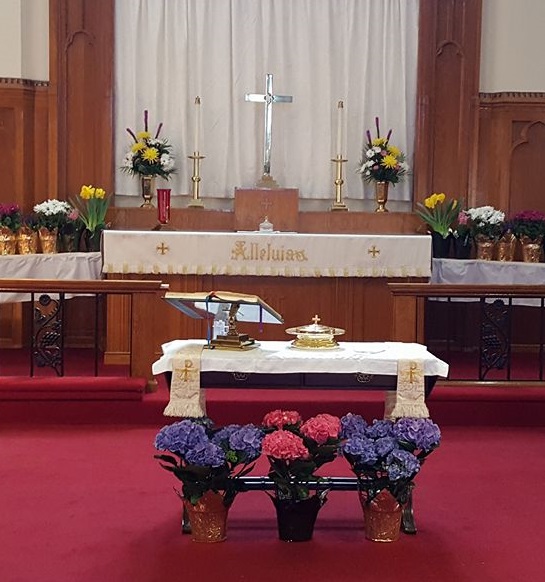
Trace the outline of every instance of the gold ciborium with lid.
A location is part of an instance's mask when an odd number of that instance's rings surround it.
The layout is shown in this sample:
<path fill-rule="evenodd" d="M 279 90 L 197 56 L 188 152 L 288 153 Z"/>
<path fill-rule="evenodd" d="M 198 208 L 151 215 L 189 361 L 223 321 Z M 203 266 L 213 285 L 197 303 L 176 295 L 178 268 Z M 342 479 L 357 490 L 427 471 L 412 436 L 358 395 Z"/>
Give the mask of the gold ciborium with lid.
<path fill-rule="evenodd" d="M 321 349 L 335 349 L 340 346 L 335 339 L 335 336 L 344 334 L 346 330 L 319 324 L 320 318 L 316 314 L 312 319 L 312 324 L 305 325 L 286 329 L 286 333 L 298 336 L 291 343 L 292 347 L 300 349 L 320 350 Z"/>

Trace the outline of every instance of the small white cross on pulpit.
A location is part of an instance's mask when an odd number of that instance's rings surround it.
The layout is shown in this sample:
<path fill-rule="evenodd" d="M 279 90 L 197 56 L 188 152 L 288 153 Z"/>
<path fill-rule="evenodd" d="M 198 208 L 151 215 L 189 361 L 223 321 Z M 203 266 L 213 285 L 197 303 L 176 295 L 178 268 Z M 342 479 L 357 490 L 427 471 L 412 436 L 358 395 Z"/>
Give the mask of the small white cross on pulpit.
<path fill-rule="evenodd" d="M 263 176 L 257 186 L 261 186 L 262 183 L 265 187 L 278 187 L 271 175 L 271 158 L 272 136 L 272 107 L 273 103 L 286 102 L 290 103 L 294 100 L 292 96 L 273 95 L 273 74 L 266 74 L 266 87 L 265 94 L 245 94 L 245 101 L 265 103 L 264 126 L 263 168 Z"/>
<path fill-rule="evenodd" d="M 312 320 L 315 325 L 317 325 L 319 321 L 321 321 L 320 317 L 316 314 L 312 319 Z"/>

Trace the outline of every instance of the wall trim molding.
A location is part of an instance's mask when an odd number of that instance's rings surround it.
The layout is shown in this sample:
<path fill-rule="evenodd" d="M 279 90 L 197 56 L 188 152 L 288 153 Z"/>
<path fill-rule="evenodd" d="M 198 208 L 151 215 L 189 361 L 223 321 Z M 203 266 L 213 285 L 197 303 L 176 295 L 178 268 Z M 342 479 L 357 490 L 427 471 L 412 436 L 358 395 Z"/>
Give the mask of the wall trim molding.
<path fill-rule="evenodd" d="M 482 104 L 489 104 L 518 103 L 522 104 L 531 103 L 541 103 L 545 101 L 545 92 L 511 92 L 479 93 L 479 97 Z"/>
<path fill-rule="evenodd" d="M 41 86 L 48 87 L 49 85 L 49 81 L 33 80 L 28 79 L 14 78 L 0 77 L 0 84 L 5 85 L 13 85 L 31 87 L 43 87 Z"/>

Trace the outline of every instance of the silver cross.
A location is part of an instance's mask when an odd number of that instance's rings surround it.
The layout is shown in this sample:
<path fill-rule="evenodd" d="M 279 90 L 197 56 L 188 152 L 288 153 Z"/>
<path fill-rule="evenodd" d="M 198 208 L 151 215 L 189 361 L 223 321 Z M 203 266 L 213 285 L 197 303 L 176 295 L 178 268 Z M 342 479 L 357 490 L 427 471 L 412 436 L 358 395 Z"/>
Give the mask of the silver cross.
<path fill-rule="evenodd" d="M 273 74 L 266 74 L 266 90 L 265 94 L 245 94 L 245 101 L 265 103 L 264 128 L 263 166 L 263 173 L 264 177 L 269 177 L 271 170 L 271 157 L 272 135 L 272 107 L 273 103 L 286 102 L 290 103 L 294 100 L 292 96 L 273 95 Z"/>

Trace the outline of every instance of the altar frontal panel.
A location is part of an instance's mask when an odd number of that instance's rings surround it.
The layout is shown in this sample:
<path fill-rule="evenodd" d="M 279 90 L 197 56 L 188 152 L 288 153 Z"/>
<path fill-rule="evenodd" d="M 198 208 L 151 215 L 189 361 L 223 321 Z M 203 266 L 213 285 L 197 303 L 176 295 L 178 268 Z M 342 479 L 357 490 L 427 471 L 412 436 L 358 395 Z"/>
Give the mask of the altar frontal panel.
<path fill-rule="evenodd" d="M 234 275 L 300 277 L 428 277 L 431 273 L 431 238 L 426 235 L 355 235 L 351 234 L 247 233 L 118 231 L 104 231 L 103 251 L 104 259 L 103 271 L 108 275 L 113 273 L 203 275 Z"/>

